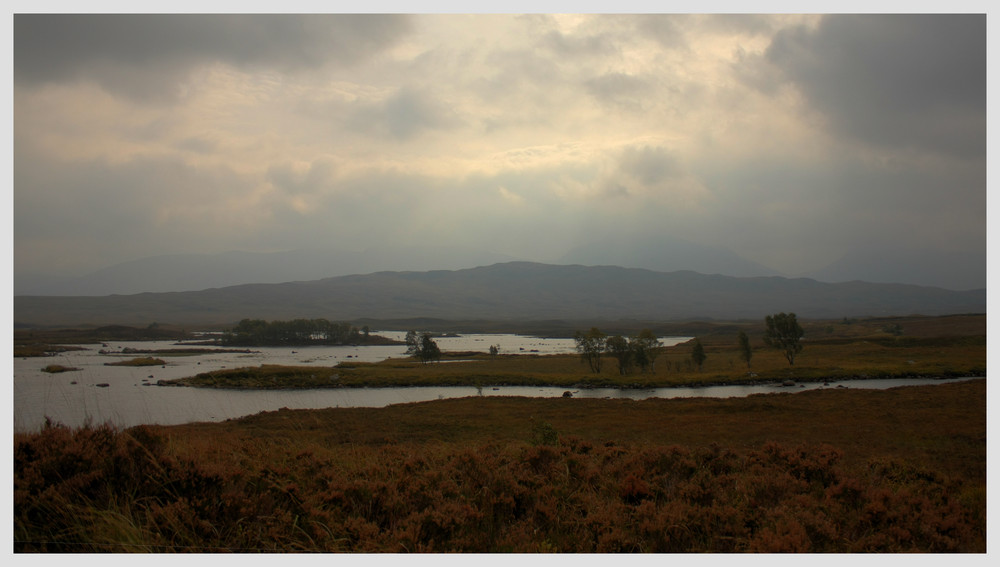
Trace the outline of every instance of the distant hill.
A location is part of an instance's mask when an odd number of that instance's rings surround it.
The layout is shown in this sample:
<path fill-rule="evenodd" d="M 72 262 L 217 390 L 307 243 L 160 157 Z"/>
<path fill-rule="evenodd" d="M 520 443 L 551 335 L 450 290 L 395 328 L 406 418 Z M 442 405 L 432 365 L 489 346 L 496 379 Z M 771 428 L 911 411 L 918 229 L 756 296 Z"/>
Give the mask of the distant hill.
<path fill-rule="evenodd" d="M 63 277 L 32 275 L 14 275 L 14 295 L 96 296 L 158 292 L 195 291 L 253 283 L 277 283 L 315 280 L 324 278 L 389 270 L 459 269 L 517 260 L 510 256 L 460 247 L 412 247 L 399 246 L 372 248 L 359 252 L 329 248 L 262 253 L 235 251 L 213 254 L 179 254 L 150 257 L 120 263 L 80 277 Z"/>
<path fill-rule="evenodd" d="M 478 319 L 536 321 L 546 319 L 589 320 L 636 319 L 671 321 L 698 318 L 728 319 L 757 318 L 780 311 L 794 312 L 803 318 L 831 318 L 922 314 L 986 313 L 986 290 L 962 292 L 908 285 L 856 282 L 829 284 L 803 278 L 763 277 L 740 278 L 684 271 L 663 272 L 615 267 L 560 266 L 522 262 L 512 262 L 456 271 L 390 272 L 337 277 L 304 282 L 242 285 L 200 291 L 88 297 L 14 296 L 14 325 L 56 326 L 121 324 L 147 325 L 153 322 L 191 326 L 234 323 L 243 318 L 280 319 L 323 317 L 332 320 L 430 318 L 461 320 Z"/>

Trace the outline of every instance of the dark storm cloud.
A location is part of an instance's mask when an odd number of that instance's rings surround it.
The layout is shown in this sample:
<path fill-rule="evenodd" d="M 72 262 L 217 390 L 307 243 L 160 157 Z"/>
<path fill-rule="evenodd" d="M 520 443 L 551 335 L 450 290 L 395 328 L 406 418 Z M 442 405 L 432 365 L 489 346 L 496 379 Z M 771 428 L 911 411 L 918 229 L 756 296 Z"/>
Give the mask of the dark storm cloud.
<path fill-rule="evenodd" d="M 836 130 L 861 140 L 883 146 L 906 147 L 976 157 L 986 154 L 986 15 L 838 15 L 824 17 L 817 29 L 794 28 L 777 33 L 767 53 L 767 58 L 781 69 L 802 91 L 813 105 L 828 117 Z"/>
<path fill-rule="evenodd" d="M 14 81 L 28 83 L 57 82 L 87 78 L 101 82 L 107 88 L 124 91 L 134 96 L 149 96 L 199 64 L 221 60 L 234 66 L 296 70 L 313 68 L 329 63 L 350 65 L 391 44 L 410 29 L 407 17 L 392 15 L 207 15 L 202 14 L 138 15 L 30 15 L 18 14 L 14 23 Z"/>

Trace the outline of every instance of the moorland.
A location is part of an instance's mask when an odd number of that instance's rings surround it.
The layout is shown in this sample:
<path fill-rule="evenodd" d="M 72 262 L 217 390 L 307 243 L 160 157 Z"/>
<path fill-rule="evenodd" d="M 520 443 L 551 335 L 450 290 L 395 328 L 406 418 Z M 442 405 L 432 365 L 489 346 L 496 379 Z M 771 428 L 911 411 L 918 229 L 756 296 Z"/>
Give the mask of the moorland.
<path fill-rule="evenodd" d="M 74 429 L 51 423 L 38 432 L 14 434 L 14 550 L 20 552 L 726 552 L 986 552 L 986 378 L 937 385 L 876 390 L 823 390 L 732 399 L 625 400 L 476 397 L 373 408 L 274 411 L 219 423 L 121 428 L 97 424 Z M 612 361 L 597 375 L 575 356 L 472 356 L 469 361 L 425 364 L 411 360 L 335 367 L 339 380 L 357 383 L 470 381 L 480 384 L 521 380 L 573 386 L 591 379 L 631 384 L 662 380 L 671 385 L 741 380 L 821 379 L 840 373 L 851 376 L 986 375 L 985 315 L 803 322 L 807 340 L 793 367 L 777 352 L 760 345 L 760 324 L 704 324 L 698 338 L 707 355 L 702 369 L 690 365 L 692 343 L 666 349 L 657 360 L 655 373 L 620 375 Z M 739 358 L 735 335 L 747 331 L 754 347 L 750 368 Z"/>

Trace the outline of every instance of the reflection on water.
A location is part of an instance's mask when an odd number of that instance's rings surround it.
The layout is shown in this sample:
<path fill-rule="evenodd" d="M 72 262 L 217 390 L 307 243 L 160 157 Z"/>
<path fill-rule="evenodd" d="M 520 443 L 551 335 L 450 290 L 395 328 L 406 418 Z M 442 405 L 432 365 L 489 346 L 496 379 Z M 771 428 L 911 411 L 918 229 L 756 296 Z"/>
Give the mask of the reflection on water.
<path fill-rule="evenodd" d="M 108 367 L 104 363 L 130 359 L 139 355 L 101 356 L 97 349 L 64 353 L 54 357 L 18 359 L 14 360 L 14 430 L 36 430 L 46 419 L 72 426 L 109 421 L 125 427 L 149 422 L 167 425 L 198 421 L 219 421 L 282 408 L 313 409 L 332 407 L 383 407 L 387 405 L 474 396 L 562 397 L 566 388 L 516 387 L 422 387 L 337 389 L 298 391 L 237 391 L 154 386 L 157 380 L 179 378 L 213 370 L 267 364 L 332 366 L 347 359 L 372 362 L 405 355 L 405 346 L 261 348 L 252 353 L 216 353 L 185 357 L 162 357 L 167 365 L 152 367 Z M 941 382 L 933 379 L 897 379 L 887 380 L 842 381 L 825 386 L 817 382 L 788 387 L 777 385 L 642 389 L 570 389 L 576 398 L 623 398 L 639 400 L 654 397 L 735 397 L 761 393 L 802 391 L 819 388 L 883 388 Z M 536 351 L 540 354 L 575 352 L 573 339 L 544 339 L 514 335 L 472 335 L 436 339 L 444 351 L 487 351 L 490 345 L 500 345 L 501 353 L 522 353 Z M 106 350 L 178 348 L 171 342 L 139 343 L 112 342 Z M 78 371 L 55 374 L 42 373 L 41 368 L 50 364 L 77 367 Z M 671 346 L 687 338 L 664 338 L 663 342 Z"/>

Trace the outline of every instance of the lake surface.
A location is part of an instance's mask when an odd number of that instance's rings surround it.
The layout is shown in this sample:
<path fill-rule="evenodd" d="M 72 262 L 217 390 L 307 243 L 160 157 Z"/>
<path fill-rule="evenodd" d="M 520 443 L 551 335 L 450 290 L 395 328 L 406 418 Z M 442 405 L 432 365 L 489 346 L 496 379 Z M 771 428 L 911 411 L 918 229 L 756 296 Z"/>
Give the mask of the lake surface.
<path fill-rule="evenodd" d="M 119 352 L 124 348 L 143 349 L 182 348 L 172 341 L 140 342 L 113 341 L 104 346 L 85 345 L 89 350 L 68 352 L 52 357 L 14 359 L 13 415 L 15 431 L 39 429 L 47 418 L 69 426 L 110 422 L 124 427 L 147 423 L 168 425 L 202 421 L 219 421 L 282 408 L 317 409 L 332 407 L 375 407 L 448 398 L 481 396 L 561 397 L 567 388 L 513 387 L 414 387 L 260 391 L 245 391 L 155 386 L 157 380 L 187 377 L 212 370 L 272 364 L 310 366 L 332 366 L 348 360 L 371 362 L 405 356 L 405 346 L 274 347 L 255 348 L 249 353 L 216 353 L 179 357 L 156 355 L 168 364 L 161 367 L 109 367 L 104 363 L 128 360 L 145 354 L 101 355 L 100 350 Z M 639 400 L 654 397 L 737 397 L 760 393 L 785 392 L 834 387 L 875 388 L 941 383 L 932 379 L 895 379 L 879 380 L 841 381 L 829 384 L 811 383 L 788 387 L 776 385 L 640 389 L 571 389 L 576 398 L 623 398 Z M 573 339 L 552 339 L 506 334 L 483 334 L 435 339 L 442 351 L 488 351 L 490 345 L 499 345 L 501 354 L 555 354 L 576 352 Z M 52 363 L 81 369 L 53 375 L 40 370 Z M 660 340 L 669 346 L 686 341 L 688 337 L 667 337 Z M 404 332 L 379 332 L 383 335 L 402 340 Z"/>

